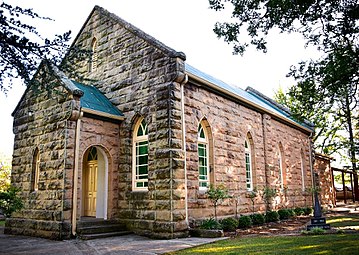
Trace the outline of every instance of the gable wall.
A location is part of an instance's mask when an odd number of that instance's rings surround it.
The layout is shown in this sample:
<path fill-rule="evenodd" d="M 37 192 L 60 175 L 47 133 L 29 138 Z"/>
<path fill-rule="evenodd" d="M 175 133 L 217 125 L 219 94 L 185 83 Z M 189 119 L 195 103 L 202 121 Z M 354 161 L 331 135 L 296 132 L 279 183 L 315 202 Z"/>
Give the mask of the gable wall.
<path fill-rule="evenodd" d="M 182 59 L 170 57 L 152 43 L 137 36 L 107 16 L 101 14 L 96 10 L 82 31 L 77 40 L 76 45 L 89 49 L 93 38 L 96 37 L 98 41 L 98 62 L 97 69 L 91 73 L 88 73 L 88 65 L 84 61 L 80 70 L 84 76 L 93 79 L 95 85 L 105 94 L 108 99 L 124 113 L 125 119 L 120 126 L 119 142 L 118 197 L 119 219 L 127 223 L 129 228 L 139 233 L 168 237 L 168 233 L 174 237 L 179 233 L 188 229 L 184 221 L 183 152 L 181 146 L 179 81 L 184 77 L 184 65 Z M 149 191 L 145 192 L 132 191 L 132 133 L 136 122 L 142 115 L 148 124 L 149 136 Z M 174 178 L 179 180 L 170 181 Z"/>
<path fill-rule="evenodd" d="M 203 191 L 199 191 L 198 184 L 198 170 L 197 133 L 199 122 L 205 117 L 211 127 L 213 138 L 213 155 L 214 167 L 210 170 L 214 171 L 214 179 L 210 182 L 216 185 L 223 184 L 229 191 L 233 198 L 222 202 L 216 213 L 220 216 L 236 215 L 236 199 L 238 204 L 237 214 L 252 213 L 252 202 L 248 197 L 249 193 L 246 188 L 244 141 L 249 131 L 253 140 L 254 150 L 254 185 L 260 190 L 267 185 L 279 190 L 278 174 L 279 168 L 276 153 L 279 141 L 283 144 L 284 150 L 285 167 L 287 175 L 288 197 L 284 200 L 284 192 L 280 192 L 272 206 L 277 209 L 286 205 L 290 207 L 294 206 L 304 206 L 305 198 L 302 193 L 301 159 L 299 151 L 303 148 L 305 156 L 306 187 L 311 187 L 311 176 L 309 164 L 309 153 L 308 136 L 302 132 L 288 126 L 272 118 L 266 114 L 262 114 L 245 106 L 210 92 L 202 87 L 197 86 L 189 82 L 185 86 L 185 112 L 186 128 L 187 162 L 189 216 L 191 220 L 210 217 L 214 215 L 213 206 Z M 265 205 L 261 198 L 257 196 L 254 211 L 265 211 Z"/>
<path fill-rule="evenodd" d="M 35 91 L 31 89 L 27 90 L 14 116 L 14 125 L 13 129 L 15 136 L 11 179 L 12 185 L 21 189 L 21 196 L 24 202 L 24 209 L 12 215 L 12 218 L 7 221 L 6 227 L 6 233 L 40 236 L 59 239 L 70 234 L 69 226 L 72 192 L 72 165 L 71 156 L 73 145 L 74 131 L 72 121 L 67 121 L 71 116 L 73 110 L 77 108 L 79 104 L 70 98 L 63 87 L 56 86 L 48 91 L 42 87 L 38 87 Z M 31 191 L 31 176 L 33 165 L 33 158 L 36 147 L 40 154 L 40 177 L 37 191 Z"/>

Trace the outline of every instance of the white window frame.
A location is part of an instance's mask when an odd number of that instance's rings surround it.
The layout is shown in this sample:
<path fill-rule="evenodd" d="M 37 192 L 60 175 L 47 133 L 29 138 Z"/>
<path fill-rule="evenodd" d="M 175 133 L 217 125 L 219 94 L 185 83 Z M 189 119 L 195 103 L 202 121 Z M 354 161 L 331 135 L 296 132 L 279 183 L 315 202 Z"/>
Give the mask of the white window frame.
<path fill-rule="evenodd" d="M 253 174 L 252 159 L 251 144 L 248 138 L 245 141 L 245 157 L 246 183 L 246 188 L 248 191 L 252 191 L 253 189 Z M 247 163 L 247 159 L 248 157 L 248 161 Z M 249 179 L 248 177 L 249 175 Z"/>
<path fill-rule="evenodd" d="M 38 191 L 38 187 L 40 174 L 40 161 L 41 163 L 40 157 L 40 153 L 38 149 L 37 150 L 36 148 L 35 153 L 33 156 L 33 171 L 32 169 L 33 174 L 32 178 L 34 178 L 33 183 L 30 184 L 34 185 L 31 187 L 32 191 Z"/>
<path fill-rule="evenodd" d="M 203 128 L 203 123 L 201 123 L 199 124 L 198 133 L 198 149 L 197 153 L 198 157 L 198 176 L 199 186 L 199 190 L 206 190 L 208 189 L 210 184 L 209 157 L 209 145 L 208 136 L 206 131 L 204 127 Z M 199 158 L 204 156 L 200 156 L 199 153 L 199 149 L 200 145 L 203 146 L 204 146 L 205 155 L 204 157 L 206 164 L 203 166 L 200 165 L 200 161 Z M 200 167 L 204 167 L 205 169 L 205 174 L 203 175 L 200 174 Z M 201 130 L 202 128 L 205 138 L 201 137 L 200 136 Z M 201 180 L 201 176 L 207 177 L 206 178 L 206 180 Z M 202 186 L 200 185 L 204 183 L 208 184 L 206 186 Z"/>
<path fill-rule="evenodd" d="M 147 178 L 143 179 L 138 178 L 141 176 L 137 173 L 140 165 L 138 165 L 137 162 L 137 158 L 139 157 L 138 153 L 139 143 L 143 142 L 147 142 L 147 151 L 148 149 L 148 126 L 146 122 L 146 126 L 141 125 L 144 120 L 142 117 L 137 123 L 134 130 L 133 137 L 133 149 L 132 156 L 133 154 L 132 171 L 132 187 L 133 191 L 147 191 L 148 189 L 148 151 L 147 154 L 147 164 L 145 164 L 147 167 Z M 147 130 L 147 134 L 141 135 L 142 136 L 137 136 L 137 135 L 139 128 L 143 128 L 143 131 Z M 137 187 L 138 182 L 139 183 L 143 183 L 143 187 Z M 147 183 L 147 186 L 145 186 L 145 183 Z"/>
<path fill-rule="evenodd" d="M 93 72 L 97 67 L 98 56 L 97 49 L 97 39 L 94 37 L 92 41 L 91 50 L 91 55 L 90 70 L 88 71 Z"/>

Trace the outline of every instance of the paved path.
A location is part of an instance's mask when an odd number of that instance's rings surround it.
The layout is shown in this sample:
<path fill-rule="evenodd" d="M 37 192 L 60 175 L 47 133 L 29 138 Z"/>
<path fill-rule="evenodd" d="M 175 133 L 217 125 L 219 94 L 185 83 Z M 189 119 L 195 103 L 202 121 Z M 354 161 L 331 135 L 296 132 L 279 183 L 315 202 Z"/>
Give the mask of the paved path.
<path fill-rule="evenodd" d="M 56 241 L 40 238 L 28 237 L 24 236 L 4 235 L 2 230 L 0 230 L 0 254 L 12 255 L 13 254 L 35 254 L 39 255 L 58 254 L 74 255 L 83 254 L 89 255 L 96 254 L 112 254 L 147 255 L 162 254 L 168 252 L 192 247 L 220 240 L 225 238 L 186 238 L 167 240 L 155 240 L 144 237 L 131 234 L 130 235 L 100 239 L 81 241 L 83 240 L 74 240 Z"/>

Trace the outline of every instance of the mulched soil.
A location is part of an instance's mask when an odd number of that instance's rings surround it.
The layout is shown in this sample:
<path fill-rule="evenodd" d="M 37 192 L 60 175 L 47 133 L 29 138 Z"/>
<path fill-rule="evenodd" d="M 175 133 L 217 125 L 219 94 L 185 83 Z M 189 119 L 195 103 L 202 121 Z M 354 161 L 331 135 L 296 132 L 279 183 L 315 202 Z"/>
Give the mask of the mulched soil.
<path fill-rule="evenodd" d="M 306 226 L 310 220 L 311 216 L 299 216 L 290 219 L 272 223 L 267 223 L 263 225 L 259 226 L 254 226 L 248 229 L 239 229 L 235 232 L 231 232 L 225 233 L 225 236 L 232 237 L 258 236 L 259 235 L 298 235 L 301 231 L 306 229 Z"/>
<path fill-rule="evenodd" d="M 267 223 L 261 226 L 254 226 L 248 229 L 239 229 L 235 232 L 229 232 L 225 233 L 225 236 L 232 237 L 247 237 L 254 236 L 287 235 L 299 235 L 302 230 L 306 230 L 306 226 L 310 223 L 311 216 L 298 216 L 287 220 L 271 223 Z M 349 211 L 337 211 L 329 211 L 322 215 L 328 219 L 332 216 L 342 216 L 351 214 L 356 213 L 354 214 L 359 214 L 359 210 L 354 212 L 349 213 Z M 332 231 L 328 231 L 330 232 L 337 231 L 332 227 Z M 356 233 L 358 231 L 353 231 Z"/>

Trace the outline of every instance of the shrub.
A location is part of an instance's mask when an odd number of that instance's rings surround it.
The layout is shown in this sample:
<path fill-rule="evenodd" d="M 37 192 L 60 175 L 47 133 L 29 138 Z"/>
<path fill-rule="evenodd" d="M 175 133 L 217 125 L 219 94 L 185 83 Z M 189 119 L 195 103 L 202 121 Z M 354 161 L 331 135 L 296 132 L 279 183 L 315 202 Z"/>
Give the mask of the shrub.
<path fill-rule="evenodd" d="M 17 194 L 20 190 L 16 187 L 10 186 L 7 190 L 3 191 L 0 192 L 0 208 L 6 217 L 10 217 L 12 213 L 19 210 L 23 208 L 23 203 L 21 199 Z"/>
<path fill-rule="evenodd" d="M 238 220 L 238 227 L 241 228 L 248 228 L 252 226 L 252 221 L 250 216 L 244 215 L 245 216 L 241 216 Z"/>
<path fill-rule="evenodd" d="M 280 209 L 279 211 L 278 209 L 279 218 L 280 220 L 284 220 L 289 219 L 290 215 L 290 213 L 288 209 Z"/>
<path fill-rule="evenodd" d="M 305 207 L 304 209 L 303 207 L 304 215 L 309 215 L 313 212 L 313 208 L 309 207 Z"/>
<path fill-rule="evenodd" d="M 304 212 L 303 208 L 298 207 L 294 209 L 295 212 L 297 216 L 303 215 L 304 213 Z"/>
<path fill-rule="evenodd" d="M 306 235 L 320 235 L 326 233 L 326 231 L 324 229 L 316 227 L 315 227 L 310 230 L 309 231 L 305 230 L 301 231 L 301 234 Z"/>
<path fill-rule="evenodd" d="M 296 214 L 294 210 L 292 209 L 288 209 L 288 210 L 290 217 L 292 217 L 296 216 Z"/>
<path fill-rule="evenodd" d="M 239 223 L 237 222 L 239 221 L 234 218 L 225 218 L 220 221 L 220 223 L 222 226 L 223 230 L 228 231 L 234 231 L 236 230 Z"/>
<path fill-rule="evenodd" d="M 208 219 L 204 220 L 203 220 L 200 226 L 201 229 L 222 229 L 222 225 L 217 221 L 213 218 Z"/>
<path fill-rule="evenodd" d="M 266 222 L 274 222 L 279 221 L 279 215 L 277 211 L 269 211 L 265 214 L 265 218 Z"/>
<path fill-rule="evenodd" d="M 263 225 L 265 222 L 265 216 L 264 218 L 263 214 L 257 213 L 255 214 L 250 215 L 252 222 L 253 225 Z"/>

